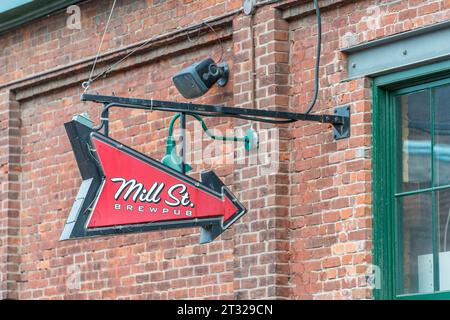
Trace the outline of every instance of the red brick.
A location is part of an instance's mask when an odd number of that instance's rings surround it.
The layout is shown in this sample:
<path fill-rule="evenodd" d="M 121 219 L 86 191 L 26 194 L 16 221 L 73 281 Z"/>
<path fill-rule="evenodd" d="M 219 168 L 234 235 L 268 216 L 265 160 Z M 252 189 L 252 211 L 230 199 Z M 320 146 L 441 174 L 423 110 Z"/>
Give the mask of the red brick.
<path fill-rule="evenodd" d="M 79 102 L 80 83 L 89 73 L 91 64 L 82 65 L 78 61 L 95 55 L 110 6 L 94 2 L 80 3 L 83 30 L 69 30 L 64 26 L 65 12 L 60 12 L 34 21 L 0 35 L 0 87 L 0 200 L 0 227 L 8 230 L 0 236 L 0 276 L 7 281 L 0 284 L 0 298 L 74 298 L 95 299 L 140 298 L 144 299 L 193 298 L 371 298 L 370 291 L 352 282 L 342 283 L 341 264 L 361 266 L 371 258 L 372 152 L 372 111 L 370 81 L 362 79 L 345 82 L 345 58 L 339 51 L 339 39 L 348 32 L 354 32 L 358 42 L 365 42 L 428 24 L 444 21 L 450 12 L 450 2 L 409 0 L 382 5 L 380 27 L 371 31 L 366 22 L 369 6 L 379 4 L 375 0 L 347 2 L 337 0 L 323 12 L 324 42 L 320 79 L 321 87 L 314 113 L 330 113 L 336 105 L 350 104 L 352 112 L 352 135 L 350 139 L 333 142 L 330 126 L 316 123 L 299 122 L 279 127 L 281 153 L 276 160 L 280 163 L 277 175 L 263 176 L 261 166 L 250 164 L 247 156 L 245 165 L 215 165 L 211 166 L 250 209 L 249 213 L 212 244 L 198 246 L 198 228 L 75 241 L 62 243 L 57 240 L 81 180 L 62 125 L 75 114 L 86 111 L 98 122 L 100 106 Z M 316 33 L 312 11 L 286 21 L 282 19 L 283 9 L 271 9 L 274 5 L 259 7 L 253 21 L 256 61 L 252 61 L 250 30 L 251 18 L 238 14 L 214 28 L 217 35 L 206 28 L 198 35 L 192 31 L 190 42 L 184 35 L 170 41 L 153 44 L 125 62 L 115 73 L 94 83 L 93 90 L 127 96 L 184 101 L 172 85 L 170 75 L 199 59 L 220 54 L 220 45 L 214 39 L 223 32 L 224 58 L 231 66 L 230 83 L 224 88 L 215 88 L 195 102 L 267 109 L 281 108 L 293 112 L 303 112 L 312 98 Z M 121 15 L 116 15 L 101 50 L 106 55 L 119 46 L 125 46 L 241 7 L 243 1 L 168 0 L 120 3 Z M 113 137 L 159 159 L 163 156 L 170 114 L 165 113 L 116 110 L 112 114 L 111 131 Z M 81 267 L 81 291 L 67 290 L 68 268 L 73 265 Z M 247 121 L 223 119 L 207 119 L 209 127 L 248 128 Z M 31 77 L 58 67 L 65 67 L 58 76 L 54 71 L 41 79 L 22 81 L 25 75 Z M 194 175 L 210 167 L 195 164 Z M 156 55 L 153 60 L 140 62 L 145 55 Z M 252 63 L 257 67 L 253 84 Z M 201 143 L 197 150 L 204 149 L 209 141 Z M 253 103 L 253 87 L 258 100 Z M 8 82 L 21 81 L 4 87 Z"/>

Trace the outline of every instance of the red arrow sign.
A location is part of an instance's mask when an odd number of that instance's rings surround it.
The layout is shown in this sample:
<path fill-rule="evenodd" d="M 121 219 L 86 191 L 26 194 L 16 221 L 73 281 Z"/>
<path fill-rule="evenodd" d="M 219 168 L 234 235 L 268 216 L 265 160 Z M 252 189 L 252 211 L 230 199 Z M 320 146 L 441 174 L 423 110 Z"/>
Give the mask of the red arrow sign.
<path fill-rule="evenodd" d="M 183 175 L 174 174 L 143 161 L 121 150 L 120 145 L 114 146 L 104 142 L 94 137 L 92 141 L 105 177 L 96 203 L 87 226 L 89 228 L 93 228 L 176 220 L 199 219 L 213 217 L 223 217 L 223 225 L 228 225 L 229 219 L 239 212 L 240 207 L 235 205 L 230 197 L 218 193 Z"/>
<path fill-rule="evenodd" d="M 197 226 L 201 227 L 200 243 L 210 242 L 247 211 L 237 200 L 212 171 L 206 171 L 201 174 L 201 182 L 168 167 L 159 162 L 108 137 L 77 121 L 73 120 L 65 125 L 83 181 L 75 200 L 61 236 L 61 240 L 85 237 L 108 235 Z"/>

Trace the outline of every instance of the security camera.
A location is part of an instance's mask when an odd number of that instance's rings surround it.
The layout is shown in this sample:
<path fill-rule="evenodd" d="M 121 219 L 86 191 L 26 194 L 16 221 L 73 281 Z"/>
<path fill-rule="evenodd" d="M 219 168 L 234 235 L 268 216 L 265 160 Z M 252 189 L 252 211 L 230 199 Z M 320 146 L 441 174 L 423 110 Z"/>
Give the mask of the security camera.
<path fill-rule="evenodd" d="M 229 69 L 227 63 L 222 63 L 216 64 L 213 59 L 209 58 L 202 61 L 195 63 L 181 71 L 171 78 L 179 92 L 187 99 L 191 99 L 199 97 L 205 94 L 216 82 L 221 87 L 225 86 L 228 80 Z"/>

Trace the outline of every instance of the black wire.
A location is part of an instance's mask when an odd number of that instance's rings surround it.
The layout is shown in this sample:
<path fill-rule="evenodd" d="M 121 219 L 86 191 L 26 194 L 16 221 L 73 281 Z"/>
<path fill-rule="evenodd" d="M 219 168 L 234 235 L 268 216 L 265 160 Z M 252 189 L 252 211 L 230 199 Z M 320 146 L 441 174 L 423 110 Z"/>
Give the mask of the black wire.
<path fill-rule="evenodd" d="M 220 36 L 210 24 L 205 21 L 203 21 L 203 24 L 207 26 L 216 36 L 218 40 L 219 44 L 221 48 L 221 54 L 219 59 L 217 63 L 222 62 L 224 54 L 224 46 L 221 40 Z"/>
<path fill-rule="evenodd" d="M 256 117 L 240 115 L 236 114 L 224 113 L 211 113 L 198 111 L 192 112 L 187 111 L 183 111 L 185 114 L 190 115 L 198 115 L 206 117 L 226 117 L 237 118 L 251 121 L 266 122 L 264 123 L 281 124 L 292 123 L 297 121 L 299 121 L 295 119 L 279 120 L 271 120 L 267 118 Z M 173 110 L 159 110 L 162 111 L 166 111 L 173 112 Z"/>
<path fill-rule="evenodd" d="M 294 119 L 280 120 L 273 120 L 266 118 L 248 116 L 219 112 L 215 113 L 201 112 L 179 111 L 184 113 L 187 115 L 198 115 L 206 117 L 228 117 L 242 119 L 250 121 L 262 122 L 274 124 L 286 124 L 298 121 Z M 109 105 L 104 108 L 101 114 L 101 118 L 106 118 L 107 111 L 112 107 L 117 107 L 117 105 Z M 93 131 L 99 132 L 108 120 L 101 120 L 101 122 L 97 127 L 93 127 Z M 158 108 L 158 111 L 162 111 L 175 112 L 177 112 L 171 109 Z"/>
<path fill-rule="evenodd" d="M 316 12 L 317 20 L 317 50 L 316 54 L 315 73 L 315 78 L 314 95 L 312 100 L 308 108 L 305 113 L 306 114 L 310 113 L 310 112 L 313 108 L 316 102 L 318 97 L 319 83 L 319 68 L 320 64 L 321 46 L 322 31 L 321 24 L 321 16 L 320 9 L 318 4 L 318 0 L 314 0 L 314 4 Z"/>
<path fill-rule="evenodd" d="M 285 124 L 290 123 L 298 121 L 293 119 L 285 120 L 271 120 L 266 118 L 254 117 L 245 116 L 239 115 L 228 115 L 228 116 L 241 119 L 252 121 L 262 122 L 274 124 Z"/>
<path fill-rule="evenodd" d="M 226 113 L 215 113 L 217 114 L 198 112 L 183 112 L 189 115 L 198 115 L 206 117 L 226 117 L 242 119 L 250 121 L 262 122 L 274 124 L 284 124 L 296 122 L 297 120 L 293 119 L 283 120 L 271 120 L 267 118 L 255 117 L 239 115 Z"/>
<path fill-rule="evenodd" d="M 86 82 L 88 86 L 102 76 L 106 77 L 110 72 L 112 72 L 115 67 L 120 64 L 127 59 L 137 51 L 141 49 L 157 38 L 158 37 L 153 37 L 148 39 L 138 46 L 133 49 L 123 57 L 117 61 L 111 64 L 103 71 L 99 73 L 87 81 Z M 182 29 L 183 31 L 188 33 L 198 28 L 202 25 L 204 25 L 213 31 L 217 36 L 218 34 L 212 26 L 208 22 L 204 21 L 199 24 L 194 25 Z M 219 35 L 218 37 L 218 41 L 221 47 L 221 53 L 220 62 L 222 61 L 224 53 L 224 46 Z M 200 29 L 198 31 L 200 34 Z M 188 38 L 190 40 L 189 35 Z"/>
<path fill-rule="evenodd" d="M 212 113 L 196 112 L 182 111 L 187 115 L 197 115 L 207 117 L 226 117 L 242 119 L 250 121 L 262 122 L 274 124 L 286 124 L 295 122 L 298 121 L 294 119 L 284 120 L 271 120 L 266 118 L 256 117 L 247 116 L 231 114 L 223 113 Z M 94 131 L 99 131 L 103 128 L 104 124 L 104 121 L 101 121 L 101 124 L 98 126 L 93 128 Z M 167 111 L 171 112 L 174 110 L 158 110 L 161 111 Z"/>
<path fill-rule="evenodd" d="M 246 116 L 233 114 L 225 113 L 220 113 L 214 114 L 210 113 L 194 112 L 190 113 L 188 112 L 184 112 L 187 114 L 195 114 L 207 117 L 228 117 L 242 119 L 252 121 L 262 122 L 276 124 L 283 124 L 295 122 L 298 121 L 294 119 L 284 120 L 271 120 L 266 118 L 256 117 Z"/>

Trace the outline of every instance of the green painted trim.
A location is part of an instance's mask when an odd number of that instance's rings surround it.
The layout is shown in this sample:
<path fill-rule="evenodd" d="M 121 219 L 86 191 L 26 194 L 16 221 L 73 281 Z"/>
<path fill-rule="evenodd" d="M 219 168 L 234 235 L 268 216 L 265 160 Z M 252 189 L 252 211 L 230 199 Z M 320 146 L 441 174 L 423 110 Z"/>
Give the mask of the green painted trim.
<path fill-rule="evenodd" d="M 380 120 L 380 98 L 381 92 L 372 79 L 372 100 L 373 98 L 372 111 L 373 115 L 372 118 L 373 124 L 372 128 L 373 158 L 373 197 L 372 224 L 372 236 L 373 242 L 372 249 L 373 261 L 374 265 L 380 266 L 380 274 L 382 281 L 385 276 L 385 270 L 382 269 L 381 266 L 385 264 L 383 260 L 383 253 L 382 249 L 383 247 L 380 243 L 382 238 L 381 233 L 381 223 L 382 219 L 380 217 L 381 212 L 383 212 L 382 207 L 383 199 L 382 195 L 383 193 L 379 191 L 384 177 L 382 167 L 381 169 L 382 161 L 380 161 L 381 152 L 380 147 L 382 145 L 378 140 L 381 136 L 378 131 L 381 129 Z M 377 300 L 383 299 L 381 288 L 375 288 L 373 291 L 373 297 Z"/>
<path fill-rule="evenodd" d="M 443 78 L 447 77 L 450 70 L 450 60 L 446 60 L 437 63 L 425 65 L 415 68 L 397 72 L 381 76 L 374 78 L 373 82 L 375 87 L 388 88 L 391 90 L 402 87 L 407 86 L 411 86 L 415 83 L 419 83 L 425 80 L 431 76 L 437 80 L 441 77 Z"/>
<path fill-rule="evenodd" d="M 382 234 L 387 240 L 384 245 L 387 247 L 386 252 L 389 256 L 389 265 L 393 266 L 397 266 L 400 259 L 399 254 L 402 253 L 398 250 L 391 250 L 392 247 L 398 249 L 400 244 L 399 239 L 399 233 L 397 231 L 398 226 L 397 222 L 398 216 L 394 214 L 397 204 L 395 200 L 391 195 L 397 190 L 398 173 L 395 169 L 392 175 L 392 168 L 395 168 L 398 157 L 397 153 L 392 151 L 397 143 L 397 128 L 398 124 L 396 123 L 398 110 L 393 107 L 395 102 L 394 97 L 385 92 L 386 96 L 386 107 L 388 111 L 385 121 L 388 133 L 385 137 L 385 152 L 390 156 L 386 165 L 385 173 L 387 176 L 386 180 L 389 187 L 385 189 L 387 193 L 385 197 L 386 199 L 386 206 L 385 217 L 387 225 L 386 229 L 389 234 Z M 403 282 L 403 270 L 399 272 L 398 268 L 389 268 L 391 274 L 389 288 L 389 298 L 392 299 L 397 292 L 398 279 L 400 275 Z"/>
<path fill-rule="evenodd" d="M 426 294 L 421 294 L 401 295 L 397 296 L 396 299 L 401 300 L 450 300 L 450 291 L 444 291 L 446 292 L 441 292 Z"/>
<path fill-rule="evenodd" d="M 450 79 L 448 79 L 448 77 L 431 82 L 428 82 L 419 84 L 414 86 L 410 86 L 406 88 L 398 89 L 392 92 L 392 95 L 396 96 L 401 95 L 413 93 L 427 90 L 434 89 L 434 88 L 449 84 L 450 83 Z"/>
<path fill-rule="evenodd" d="M 399 244 L 399 234 L 395 231 L 398 226 L 396 222 L 396 197 L 421 193 L 428 190 L 422 190 L 415 192 L 396 193 L 395 189 L 398 174 L 394 170 L 398 156 L 396 152 L 396 129 L 399 125 L 395 121 L 395 110 L 393 98 L 393 93 L 405 93 L 427 88 L 433 88 L 450 82 L 450 60 L 437 63 L 378 77 L 372 80 L 373 106 L 373 197 L 373 263 L 381 268 L 381 289 L 374 289 L 374 299 L 395 299 L 446 300 L 450 299 L 450 292 L 438 292 L 430 294 L 419 294 L 397 295 L 396 285 L 400 276 L 397 267 L 399 259 L 398 252 Z M 433 194 L 439 190 L 448 188 L 450 186 L 443 186 L 435 187 L 433 184 L 430 190 Z M 436 233 L 434 224 L 433 235 L 434 252 L 436 248 Z M 434 113 L 429 116 L 434 117 Z M 434 122 L 430 125 L 434 127 Z M 435 274 L 438 278 L 439 273 Z"/>
<path fill-rule="evenodd" d="M 438 228 L 439 228 L 437 215 L 436 210 L 436 192 L 434 188 L 435 184 L 435 155 L 434 151 L 435 141 L 435 109 L 433 96 L 433 92 L 432 88 L 429 89 L 430 111 L 430 120 L 431 124 L 430 129 L 431 147 L 431 185 L 433 189 L 432 193 L 432 238 L 433 260 L 433 275 L 434 281 L 433 285 L 434 291 L 440 291 L 440 283 L 439 279 L 440 275 L 439 270 L 439 235 Z"/>
<path fill-rule="evenodd" d="M 388 144 L 389 149 L 388 152 L 391 152 L 394 156 L 386 172 L 391 172 L 393 171 L 391 183 L 393 187 L 387 197 L 392 202 L 388 212 L 391 213 L 391 218 L 389 223 L 392 225 L 392 232 L 396 233 L 393 236 L 395 240 L 391 250 L 393 255 L 392 263 L 395 267 L 395 276 L 393 282 L 394 290 L 393 294 L 396 294 L 404 289 L 404 270 L 403 266 L 404 254 L 403 229 L 404 225 L 403 222 L 404 218 L 403 211 L 404 206 L 402 200 L 391 195 L 402 188 L 403 179 L 402 174 L 403 167 L 402 154 L 402 150 L 397 146 L 402 146 L 403 136 L 402 127 L 401 110 L 398 98 L 398 96 L 388 92 L 389 101 L 390 117 L 391 118 L 387 119 L 389 127 L 392 127 L 393 133 Z M 401 212 L 401 214 L 395 214 Z"/>
<path fill-rule="evenodd" d="M 0 13 L 0 33 L 2 33 L 26 23 L 34 20 L 51 13 L 65 8 L 71 5 L 83 1 L 81 0 L 32 0 L 34 1 L 13 8 L 7 11 Z"/>
<path fill-rule="evenodd" d="M 449 189 L 450 187 L 450 185 L 442 185 L 444 186 L 439 186 L 421 189 L 404 192 L 398 193 L 395 194 L 395 197 L 402 197 L 406 196 L 415 195 L 427 192 L 444 190 L 445 189 Z"/>
<path fill-rule="evenodd" d="M 385 91 L 373 84 L 373 146 L 374 150 L 373 173 L 374 198 L 373 207 L 373 258 L 374 264 L 380 267 L 381 273 L 381 289 L 374 289 L 374 298 L 384 300 L 393 298 L 392 294 L 394 291 L 394 275 L 391 268 L 383 267 L 392 264 L 393 259 L 391 250 L 386 250 L 388 243 L 393 243 L 391 238 L 394 233 L 390 230 L 392 226 L 389 222 L 388 209 L 390 204 L 386 196 L 392 187 L 387 172 L 387 163 L 392 156 L 388 151 L 387 144 L 391 135 L 389 132 L 390 127 L 384 125 L 387 119 L 388 105 L 387 101 L 388 97 Z"/>

